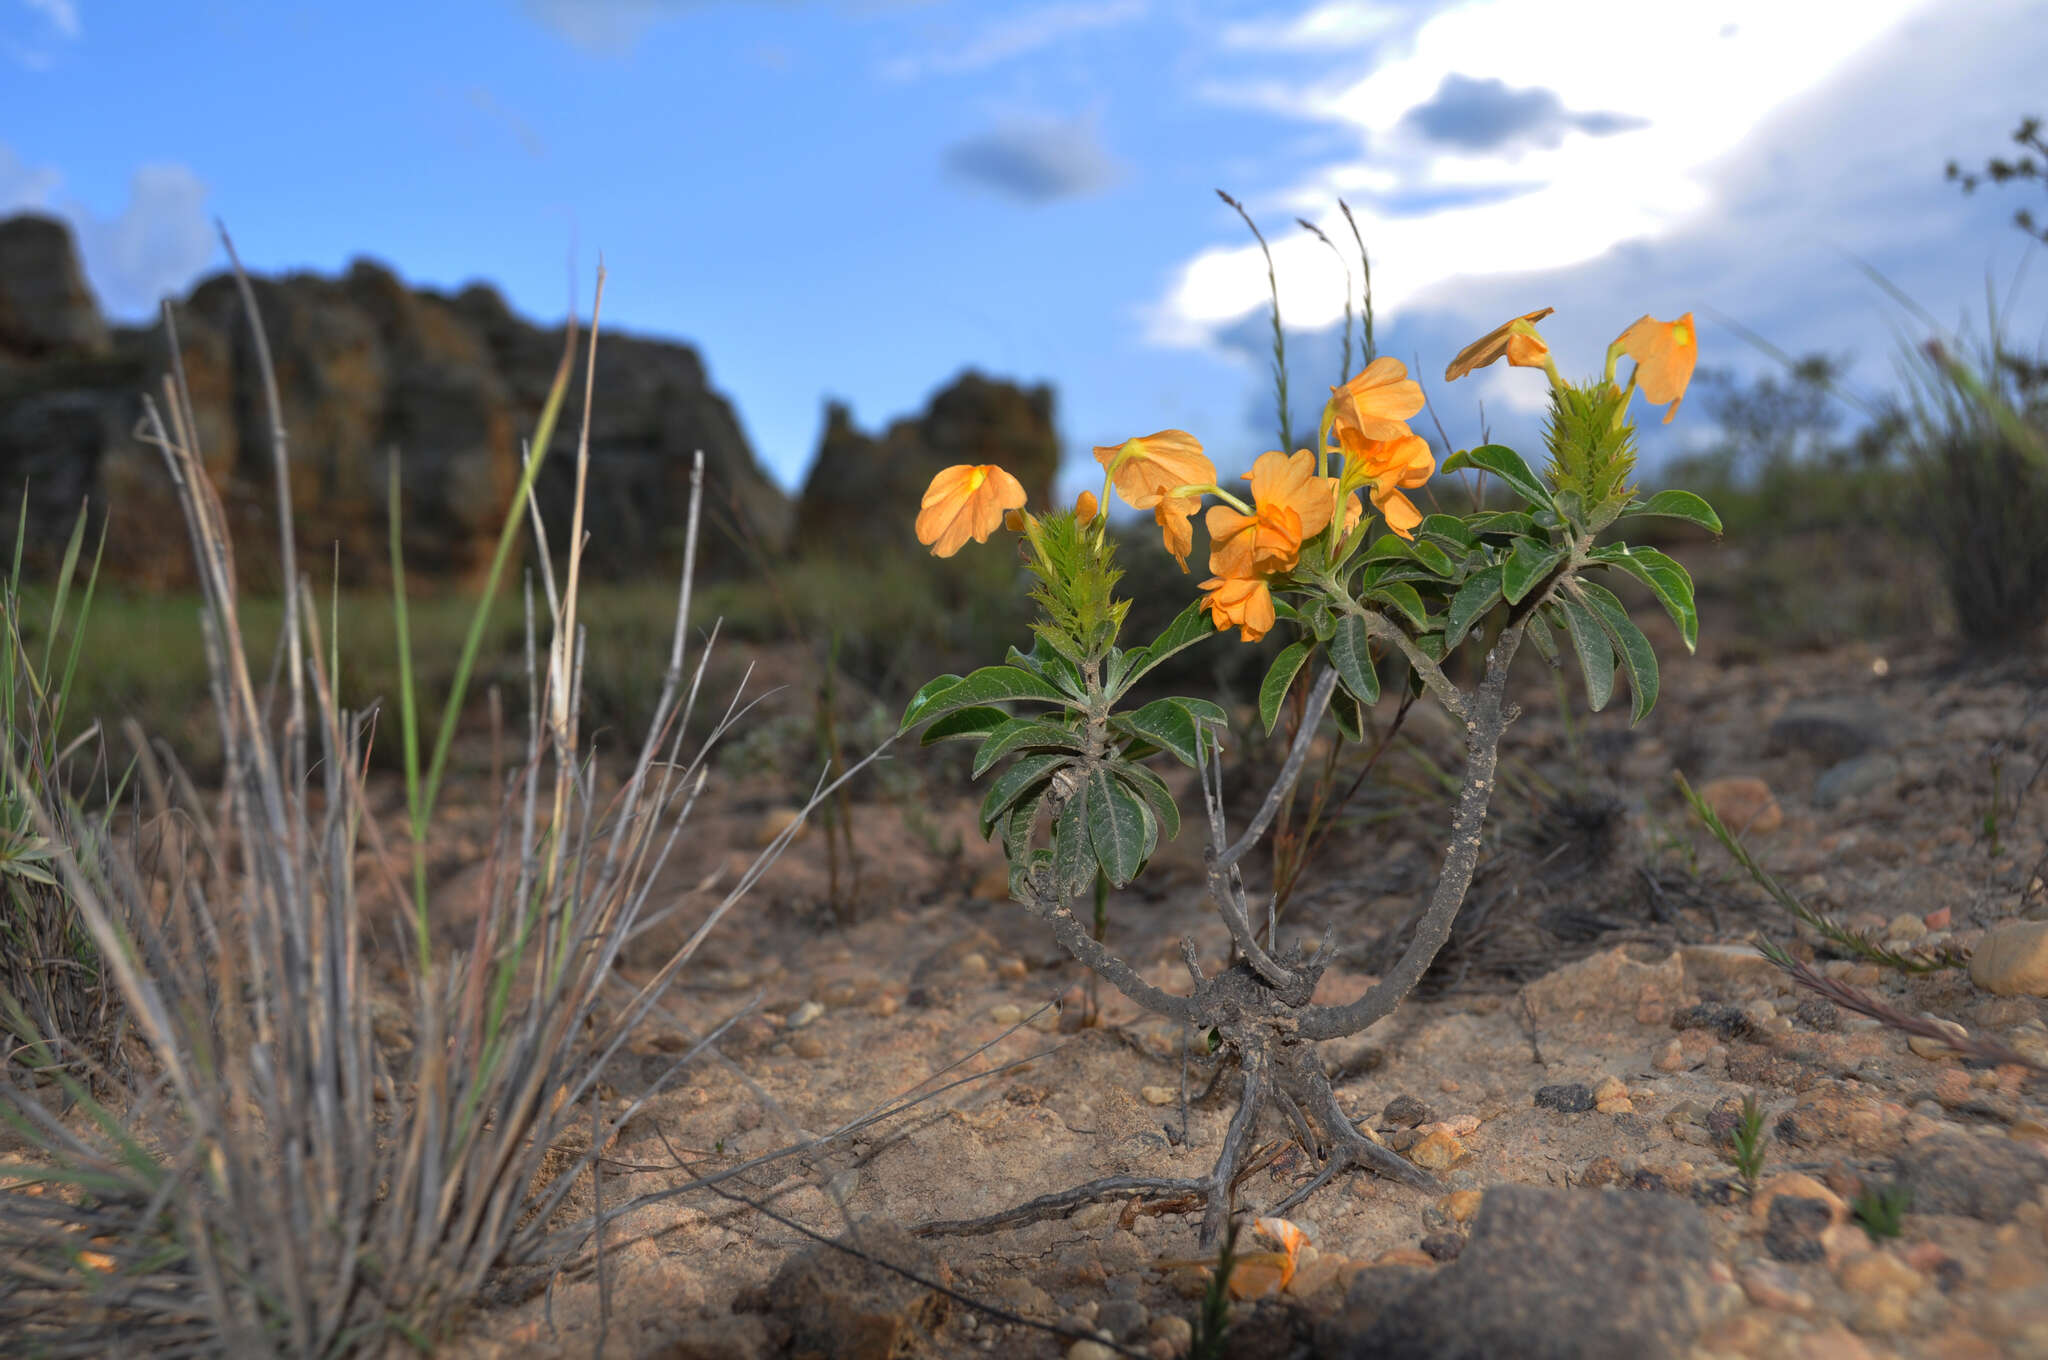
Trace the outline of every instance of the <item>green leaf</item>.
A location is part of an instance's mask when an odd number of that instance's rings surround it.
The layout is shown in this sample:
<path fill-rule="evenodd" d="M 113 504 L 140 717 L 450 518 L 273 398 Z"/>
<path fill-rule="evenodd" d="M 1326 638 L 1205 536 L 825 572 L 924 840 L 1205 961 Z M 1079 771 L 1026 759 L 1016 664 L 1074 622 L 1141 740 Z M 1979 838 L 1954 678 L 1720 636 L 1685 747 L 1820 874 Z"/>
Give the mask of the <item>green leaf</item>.
<path fill-rule="evenodd" d="M 1220 705 L 1208 700 L 1185 697 L 1177 697 L 1172 701 L 1186 708 L 1198 723 L 1211 724 L 1220 727 L 1228 727 L 1228 715 Z"/>
<path fill-rule="evenodd" d="M 1517 511 L 1482 512 L 1471 516 L 1465 522 L 1475 535 L 1494 537 L 1506 536 L 1515 537 L 1537 536 L 1539 530 L 1535 520 L 1530 514 Z"/>
<path fill-rule="evenodd" d="M 1211 619 L 1204 610 L 1202 599 L 1191 602 L 1151 643 L 1130 652 L 1131 660 L 1117 694 L 1126 690 L 1148 671 L 1169 657 L 1215 634 L 1216 630 Z"/>
<path fill-rule="evenodd" d="M 1625 544 L 1615 544 L 1594 550 L 1590 555 L 1592 560 L 1624 571 L 1649 588 L 1676 624 L 1689 653 L 1695 651 L 1698 623 L 1692 578 L 1682 565 L 1662 552 L 1647 548 L 1633 548 Z"/>
<path fill-rule="evenodd" d="M 1130 882 L 1149 854 L 1146 832 L 1147 814 L 1138 796 L 1103 768 L 1097 768 L 1088 780 L 1087 818 L 1096 861 L 1115 887 L 1124 887 Z"/>
<path fill-rule="evenodd" d="M 1503 445 L 1485 445 L 1478 448 L 1453 454 L 1443 465 L 1443 471 L 1449 473 L 1468 467 L 1477 468 L 1491 473 L 1505 482 L 1523 499 L 1533 505 L 1547 507 L 1553 504 L 1550 491 L 1537 477 L 1518 453 Z"/>
<path fill-rule="evenodd" d="M 1535 646 L 1538 652 L 1547 663 L 1555 668 L 1559 663 L 1559 648 L 1554 633 L 1540 612 L 1528 615 L 1525 621 L 1524 634 Z"/>
<path fill-rule="evenodd" d="M 1445 639 L 1448 646 L 1456 646 L 1475 622 L 1484 616 L 1503 596 L 1503 565 L 1485 567 L 1469 577 L 1453 598 L 1446 614 L 1445 625 Z"/>
<path fill-rule="evenodd" d="M 1171 753 L 1184 764 L 1194 768 L 1198 762 L 1196 745 L 1197 735 L 1195 718 L 1184 706 L 1172 699 L 1161 699 L 1148 704 L 1131 713 L 1117 716 L 1113 721 L 1119 726 L 1140 736 L 1161 750 Z"/>
<path fill-rule="evenodd" d="M 1443 550 L 1434 544 L 1418 538 L 1412 541 L 1390 533 L 1381 536 L 1368 547 L 1361 560 L 1368 562 L 1387 560 L 1395 560 L 1418 563 L 1435 576 L 1448 577 L 1455 573 L 1452 563 Z"/>
<path fill-rule="evenodd" d="M 950 713 L 932 722 L 921 736 L 921 745 L 929 746 L 945 740 L 982 737 L 1013 718 L 1004 709 L 988 706 L 973 706 Z"/>
<path fill-rule="evenodd" d="M 1370 704 L 1379 700 L 1380 686 L 1370 649 L 1369 633 L 1364 620 L 1356 615 L 1346 615 L 1339 621 L 1329 646 L 1331 660 L 1345 689 L 1360 702 Z"/>
<path fill-rule="evenodd" d="M 1608 633 L 1588 606 L 1575 597 L 1559 595 L 1554 602 L 1577 652 L 1585 679 L 1589 706 L 1595 712 L 1601 711 L 1612 697 L 1616 660 Z"/>
<path fill-rule="evenodd" d="M 1419 630 L 1428 626 L 1427 612 L 1419 595 L 1412 586 L 1399 582 L 1390 582 L 1377 585 L 1363 592 L 1365 598 L 1387 604 L 1401 613 Z"/>
<path fill-rule="evenodd" d="M 1565 550 L 1562 546 L 1542 544 L 1537 539 L 1522 539 L 1517 541 L 1503 568 L 1501 580 L 1502 596 L 1511 604 L 1519 603 L 1556 565 L 1564 556 Z"/>
<path fill-rule="evenodd" d="M 1362 743 L 1365 729 L 1365 710 L 1351 693 L 1341 685 L 1332 695 L 1329 710 L 1339 729 L 1346 739 Z"/>
<path fill-rule="evenodd" d="M 1632 697 L 1631 725 L 1642 720 L 1653 708 L 1659 693 L 1659 675 L 1654 650 L 1616 597 L 1604 587 L 1594 582 L 1578 582 L 1578 589 L 1592 609 L 1619 655 L 1630 682 Z"/>
<path fill-rule="evenodd" d="M 1119 763 L 1111 766 L 1112 771 L 1142 797 L 1150 808 L 1166 839 L 1175 839 L 1180 832 L 1181 820 L 1177 806 L 1165 782 L 1154 772 L 1139 766 Z"/>
<path fill-rule="evenodd" d="M 1281 705 L 1295 677 L 1307 660 L 1313 645 L 1305 641 L 1297 641 L 1282 651 L 1273 663 L 1261 684 L 1259 696 L 1259 710 L 1265 732 L 1269 734 L 1273 731 Z"/>
<path fill-rule="evenodd" d="M 1004 825 L 1003 841 L 1006 858 L 1014 865 L 1025 862 L 1029 858 L 1031 836 L 1039 813 L 1050 790 L 1049 782 L 1040 785 L 1035 791 L 1018 800 L 1003 817 Z"/>
<path fill-rule="evenodd" d="M 933 689 L 940 681 L 932 682 L 919 691 L 906 711 L 900 730 L 907 730 L 918 723 L 958 709 L 1008 700 L 1024 700 L 1072 706 L 1069 697 L 1027 670 L 1011 665 L 999 665 L 981 668 L 937 691 Z"/>
<path fill-rule="evenodd" d="M 906 707 L 899 729 L 899 734 L 914 725 L 921 710 L 952 687 L 960 683 L 963 677 L 949 673 L 940 675 L 925 683 L 913 696 Z"/>
<path fill-rule="evenodd" d="M 1019 717 L 1007 719 L 1002 725 L 992 731 L 977 752 L 970 775 L 977 779 L 999 760 L 1014 751 L 1028 747 L 1048 747 L 1076 750 L 1081 749 L 1081 740 L 1072 729 L 1039 720 Z"/>
<path fill-rule="evenodd" d="M 1009 806 L 1037 785 L 1048 779 L 1057 768 L 1069 762 L 1072 757 L 1056 752 L 1027 755 L 1021 758 L 994 781 L 985 796 L 980 815 L 982 834 L 987 837 L 999 815 Z"/>
<path fill-rule="evenodd" d="M 1445 540 L 1460 548 L 1468 550 L 1476 545 L 1477 540 L 1474 532 L 1462 519 L 1437 512 L 1425 517 L 1417 531 L 1419 537 L 1432 537 Z"/>
<path fill-rule="evenodd" d="M 1626 507 L 1621 517 L 1651 516 L 1681 519 L 1720 535 L 1723 526 L 1719 516 L 1704 499 L 1690 492 L 1675 489 L 1657 492 L 1646 501 Z"/>
<path fill-rule="evenodd" d="M 1053 847 L 1057 880 L 1062 896 L 1075 896 L 1087 890 L 1093 883 L 1098 867 L 1088 823 L 1089 785 L 1085 780 L 1076 787 L 1062 808 L 1055 826 Z"/>

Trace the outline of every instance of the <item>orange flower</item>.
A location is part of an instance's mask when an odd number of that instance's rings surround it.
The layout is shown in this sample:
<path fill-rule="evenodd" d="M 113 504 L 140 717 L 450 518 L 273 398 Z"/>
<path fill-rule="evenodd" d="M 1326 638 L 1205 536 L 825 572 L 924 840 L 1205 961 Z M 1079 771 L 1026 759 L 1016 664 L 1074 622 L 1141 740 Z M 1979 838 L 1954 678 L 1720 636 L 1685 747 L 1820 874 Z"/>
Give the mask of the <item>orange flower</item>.
<path fill-rule="evenodd" d="M 1422 515 L 1400 490 L 1424 486 L 1435 473 L 1435 459 L 1425 439 L 1409 433 L 1394 439 L 1382 441 L 1365 440 L 1349 429 L 1338 431 L 1346 460 L 1343 483 L 1348 486 L 1369 486 L 1370 500 L 1385 518 L 1389 529 L 1400 537 L 1413 540 L 1413 530 L 1421 523 Z"/>
<path fill-rule="evenodd" d="M 915 527 L 918 541 L 931 546 L 934 557 L 951 557 L 970 538 L 983 543 L 1004 521 L 1004 511 L 1022 507 L 1028 498 L 1022 486 L 1011 474 L 996 465 L 956 465 L 939 471 L 924 494 Z"/>
<path fill-rule="evenodd" d="M 1200 587 L 1209 597 L 1202 603 L 1210 612 L 1216 628 L 1220 630 L 1233 626 L 1239 627 L 1241 640 L 1257 642 L 1273 627 L 1277 619 L 1267 581 L 1262 577 L 1223 576 L 1205 580 Z"/>
<path fill-rule="evenodd" d="M 1251 481 L 1255 512 L 1249 516 L 1223 505 L 1211 507 L 1205 520 L 1211 539 L 1210 569 L 1222 575 L 1242 577 L 1260 572 L 1289 570 L 1298 561 L 1301 543 L 1326 529 L 1334 509 L 1335 480 L 1315 475 L 1316 456 L 1310 450 L 1300 450 L 1290 456 L 1274 450 L 1261 454 L 1245 477 Z"/>
<path fill-rule="evenodd" d="M 1625 330 L 1615 343 L 1638 365 L 1633 380 L 1652 404 L 1670 403 L 1662 423 L 1671 423 L 1693 372 L 1697 356 L 1696 333 L 1691 312 L 1672 322 L 1658 322 L 1646 314 Z"/>
<path fill-rule="evenodd" d="M 1388 440 L 1408 432 L 1404 422 L 1422 409 L 1425 401 L 1419 384 L 1407 378 L 1405 366 L 1397 359 L 1382 355 L 1341 388 L 1331 388 L 1336 404 L 1336 424 L 1339 429 L 1350 428 L 1367 439 Z"/>
<path fill-rule="evenodd" d="M 1117 492 L 1135 509 L 1152 509 L 1179 486 L 1214 485 L 1217 476 L 1213 462 L 1204 455 L 1199 440 L 1184 430 L 1162 430 L 1151 435 L 1130 439 L 1117 446 L 1097 446 L 1092 450 L 1097 461 L 1108 469 Z"/>
<path fill-rule="evenodd" d="M 1134 509 L 1153 509 L 1165 546 L 1186 573 L 1193 540 L 1189 519 L 1201 508 L 1200 496 L 1173 496 L 1169 493 L 1183 486 L 1215 485 L 1217 479 L 1214 463 L 1201 452 L 1201 442 L 1184 430 L 1163 430 L 1113 446 L 1095 446 L 1092 453 L 1109 472 L 1118 494 Z"/>
<path fill-rule="evenodd" d="M 1162 498 L 1153 508 L 1156 522 L 1160 529 L 1165 547 L 1178 563 L 1184 574 L 1188 571 L 1187 560 L 1193 549 L 1191 518 L 1202 505 L 1199 497 L 1170 498 Z"/>
<path fill-rule="evenodd" d="M 1084 525 L 1092 522 L 1098 514 L 1099 506 L 1097 498 L 1092 491 L 1084 490 L 1078 496 L 1074 510 L 1076 522 Z"/>
<path fill-rule="evenodd" d="M 1460 351 L 1445 371 L 1445 381 L 1453 381 L 1476 369 L 1486 367 L 1505 355 L 1511 366 L 1541 367 L 1549 352 L 1546 344 L 1538 337 L 1516 333 L 1510 329 L 1515 323 L 1510 320 Z M 1518 318 L 1522 322 L 1533 324 L 1553 313 L 1555 309 L 1547 307 Z"/>

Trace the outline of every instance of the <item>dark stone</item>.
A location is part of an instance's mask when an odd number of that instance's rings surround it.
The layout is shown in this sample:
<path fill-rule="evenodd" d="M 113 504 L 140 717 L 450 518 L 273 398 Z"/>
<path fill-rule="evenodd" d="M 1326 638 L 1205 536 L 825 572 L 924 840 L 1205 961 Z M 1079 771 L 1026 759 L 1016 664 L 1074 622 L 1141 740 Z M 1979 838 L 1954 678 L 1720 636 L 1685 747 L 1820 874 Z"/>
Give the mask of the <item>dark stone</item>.
<path fill-rule="evenodd" d="M 1962 1214 L 1992 1223 L 2010 1222 L 2018 1208 L 2034 1198 L 2040 1186 L 2048 1182 L 2048 1158 L 2020 1143 L 2009 1139 L 1940 1135 L 1906 1145 L 1893 1160 L 1893 1178 L 1912 1191 L 1911 1210 L 1916 1213 Z"/>
<path fill-rule="evenodd" d="M 1534 1093 L 1534 1105 L 1563 1113 L 1581 1113 L 1594 1109 L 1596 1104 L 1591 1088 L 1583 1083 L 1550 1084 L 1539 1088 Z"/>
<path fill-rule="evenodd" d="M 1773 754 L 1795 751 L 1804 752 L 1829 765 L 1853 758 L 1886 743 L 1883 735 L 1872 722 L 1845 714 L 1820 710 L 1803 710 L 1785 714 L 1771 724 L 1766 737 L 1766 752 Z"/>
<path fill-rule="evenodd" d="M 1714 1003 L 1703 1003 L 1677 1011 L 1670 1022 L 1674 1030 L 1706 1029 L 1725 1042 L 1751 1038 L 1756 1029 L 1749 1016 L 1736 1006 Z"/>
<path fill-rule="evenodd" d="M 1796 1263 L 1820 1260 L 1826 1255 L 1821 1238 L 1832 1221 L 1832 1211 L 1827 1201 L 1780 1194 L 1771 1200 L 1764 1239 L 1767 1250 L 1777 1260 Z"/>
<path fill-rule="evenodd" d="M 1465 1237 L 1459 1233 L 1446 1231 L 1429 1234 L 1420 1239 L 1420 1248 L 1434 1259 L 1444 1262 L 1455 1260 L 1465 1247 Z"/>
<path fill-rule="evenodd" d="M 1634 1191 L 1661 1194 L 1672 1194 L 1670 1183 L 1662 1173 L 1648 1168 L 1639 1168 L 1629 1176 L 1624 1187 Z"/>
<path fill-rule="evenodd" d="M 1414 1128 L 1424 1123 L 1435 1122 L 1437 1117 L 1431 1107 L 1412 1095 L 1403 1093 L 1390 1100 L 1383 1110 L 1382 1117 L 1386 1124 L 1393 1127 Z"/>
<path fill-rule="evenodd" d="M 1839 1009 L 1830 1001 L 1818 996 L 1807 998 L 1794 1009 L 1792 1017 L 1797 1023 L 1817 1032 L 1830 1033 L 1840 1031 L 1841 1017 Z"/>
<path fill-rule="evenodd" d="M 1708 1273 L 1713 1257 L 1706 1221 L 1694 1205 L 1674 1199 L 1508 1185 L 1487 1190 L 1470 1237 L 1456 1261 L 1367 1315 L 1347 1296 L 1346 1312 L 1324 1352 L 1331 1355 L 1399 1360 L 1663 1360 L 1683 1356 L 1708 1320 L 1712 1291 Z"/>

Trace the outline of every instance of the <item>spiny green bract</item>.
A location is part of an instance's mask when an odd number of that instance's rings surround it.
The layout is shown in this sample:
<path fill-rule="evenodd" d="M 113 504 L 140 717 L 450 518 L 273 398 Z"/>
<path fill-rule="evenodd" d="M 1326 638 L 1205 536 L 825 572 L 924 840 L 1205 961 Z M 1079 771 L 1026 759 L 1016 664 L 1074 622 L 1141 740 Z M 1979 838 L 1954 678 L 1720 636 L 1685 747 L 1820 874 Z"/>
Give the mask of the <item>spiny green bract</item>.
<path fill-rule="evenodd" d="M 1034 631 L 1061 652 L 1082 663 L 1107 653 L 1119 630 L 1131 602 L 1113 599 L 1112 589 L 1123 574 L 1114 564 L 1114 544 L 1106 536 L 1099 545 L 1092 530 L 1077 522 L 1071 511 L 1059 510 L 1040 517 L 1033 535 L 1039 552 L 1027 556 L 1028 565 L 1041 582 L 1030 595 L 1044 610 L 1045 618 L 1033 624 Z"/>
<path fill-rule="evenodd" d="M 1623 389 L 1598 379 L 1584 385 L 1560 384 L 1555 387 L 1545 439 L 1552 458 L 1546 474 L 1557 491 L 1576 493 L 1590 512 L 1626 501 L 1634 492 L 1625 482 L 1636 463 L 1634 429 L 1624 418 L 1628 397 Z"/>

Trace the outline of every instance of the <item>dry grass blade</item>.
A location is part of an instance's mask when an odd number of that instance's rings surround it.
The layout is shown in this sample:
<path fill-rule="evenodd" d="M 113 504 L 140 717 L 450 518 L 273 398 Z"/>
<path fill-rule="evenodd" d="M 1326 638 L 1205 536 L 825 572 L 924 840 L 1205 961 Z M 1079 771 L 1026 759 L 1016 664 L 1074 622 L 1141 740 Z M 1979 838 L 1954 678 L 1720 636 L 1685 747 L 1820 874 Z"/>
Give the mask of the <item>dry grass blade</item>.
<path fill-rule="evenodd" d="M 619 1003 L 615 965 L 693 808 L 712 750 L 746 708 L 736 700 L 694 752 L 683 750 L 704 674 L 703 658 L 683 684 L 694 558 L 686 558 L 661 699 L 622 792 L 600 804 L 592 755 L 577 744 L 584 629 L 577 617 L 580 535 L 571 534 L 566 585 L 544 620 L 527 611 L 531 725 L 524 759 L 502 793 L 486 903 L 467 951 L 430 951 L 421 865 L 479 628 L 474 627 L 424 773 L 409 677 L 402 686 L 415 875 L 409 886 L 384 867 L 374 885 L 415 928 L 401 1019 L 410 1050 L 372 1032 L 374 993 L 358 867 L 365 844 L 388 864 L 363 781 L 376 712 L 345 708 L 308 583 L 292 580 L 284 667 L 291 697 L 279 732 L 250 674 L 226 519 L 189 434 L 196 426 L 179 381 L 146 405 L 141 437 L 161 452 L 184 511 L 201 581 L 211 689 L 225 766 L 218 798 L 207 798 L 135 742 L 157 825 L 190 824 L 160 856 L 75 827 L 80 810 L 53 787 L 26 805 L 37 834 L 55 846 L 50 862 L 147 1049 L 146 1064 L 114 1097 L 100 1099 L 41 1035 L 23 1054 L 76 1108 L 63 1118 L 10 1070 L 0 1109 L 30 1139 L 47 1169 L 0 1192 L 0 1336 L 44 1355 L 104 1355 L 112 1336 L 147 1334 L 156 1353 L 338 1355 L 436 1345 L 494 1273 L 575 1249 L 615 1215 L 612 1203 L 578 1226 L 556 1221 L 569 1190 L 662 1083 L 610 1116 L 593 1099 L 606 1064 L 657 1005 L 706 934 L 737 905 L 798 829 L 772 843 L 682 949 Z M 565 357 L 500 540 L 492 584 L 525 517 L 570 370 Z M 290 514 L 283 428 L 273 420 L 279 512 Z M 589 459 L 590 366 L 577 480 L 580 500 Z M 702 499 L 702 454 L 692 475 L 691 545 Z M 255 288 L 241 283 L 263 355 Z M 4 767 L 17 787 L 26 771 L 10 748 Z"/>

